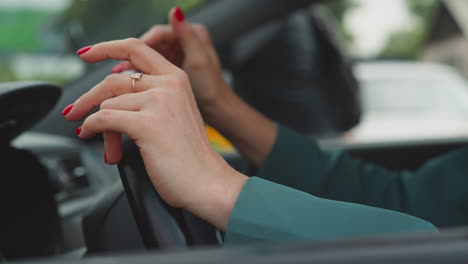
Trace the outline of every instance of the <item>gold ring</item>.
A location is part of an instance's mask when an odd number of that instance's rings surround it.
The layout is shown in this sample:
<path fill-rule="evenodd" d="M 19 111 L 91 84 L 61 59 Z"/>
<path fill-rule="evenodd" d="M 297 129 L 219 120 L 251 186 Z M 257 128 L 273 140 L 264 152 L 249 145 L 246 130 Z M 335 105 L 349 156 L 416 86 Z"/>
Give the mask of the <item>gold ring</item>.
<path fill-rule="evenodd" d="M 135 83 L 136 81 L 141 79 L 143 75 L 143 73 L 139 72 L 138 73 L 134 73 L 130 75 L 130 76 L 132 80 L 132 88 L 135 92 Z"/>

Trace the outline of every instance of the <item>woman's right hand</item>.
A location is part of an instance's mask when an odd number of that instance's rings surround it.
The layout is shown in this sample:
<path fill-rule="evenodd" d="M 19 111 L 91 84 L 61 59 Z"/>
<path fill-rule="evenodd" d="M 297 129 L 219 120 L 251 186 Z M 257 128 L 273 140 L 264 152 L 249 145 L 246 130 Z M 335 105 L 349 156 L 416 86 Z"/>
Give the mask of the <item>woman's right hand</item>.
<path fill-rule="evenodd" d="M 232 94 L 232 90 L 224 80 L 220 61 L 212 42 L 208 31 L 205 26 L 198 24 L 190 24 L 185 18 L 180 8 L 176 7 L 170 11 L 169 16 L 170 25 L 156 25 L 144 34 L 141 38 L 146 44 L 163 55 L 174 64 L 182 68 L 189 76 L 198 105 L 205 118 L 205 112 L 217 104 L 223 104 L 223 100 L 227 98 Z M 129 62 L 124 62 L 112 68 L 114 73 L 136 68 Z"/>
<path fill-rule="evenodd" d="M 187 74 L 169 62 L 158 53 L 151 49 L 140 40 L 134 39 L 125 39 L 101 43 L 81 49 L 78 53 L 83 61 L 93 63 L 110 59 L 129 60 L 140 69 L 143 75 L 137 80 L 126 74 L 114 74 L 110 75 L 79 98 L 63 113 L 69 121 L 85 120 L 82 126 L 75 132 L 83 139 L 88 139 L 103 132 L 107 163 L 116 164 L 122 157 L 120 135 L 125 134 L 135 142 L 139 149 L 151 181 L 163 199 L 171 206 L 186 209 L 220 228 L 225 229 L 234 204 L 247 178 L 230 167 L 219 154 L 214 151 L 206 136 L 204 124 L 199 112 Z M 98 106 L 100 110 L 88 116 L 89 112 Z M 105 136 L 110 133 L 114 136 Z"/>

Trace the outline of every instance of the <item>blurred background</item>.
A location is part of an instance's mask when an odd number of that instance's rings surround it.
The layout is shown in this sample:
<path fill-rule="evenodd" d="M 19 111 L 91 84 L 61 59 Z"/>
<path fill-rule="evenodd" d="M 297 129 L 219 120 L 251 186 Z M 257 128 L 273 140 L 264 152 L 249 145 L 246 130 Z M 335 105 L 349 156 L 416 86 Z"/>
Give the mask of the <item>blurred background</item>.
<path fill-rule="evenodd" d="M 205 1 L 167 1 L 161 0 L 141 1 L 137 6 L 128 1 L 48 0 L 0 0 L 0 31 L 2 35 L 0 42 L 0 81 L 6 81 L 30 79 L 44 79 L 63 83 L 82 74 L 84 66 L 73 56 L 69 57 L 73 51 L 73 37 L 92 30 L 93 35 L 86 34 L 86 38 L 93 39 L 100 35 L 104 39 L 133 36 L 131 21 L 140 24 L 152 24 L 165 21 L 167 9 L 175 5 L 181 5 L 186 11 L 201 4 Z M 396 59 L 434 61 L 452 64 L 468 75 L 467 57 L 456 55 L 463 51 L 463 44 L 467 41 L 464 34 L 468 28 L 468 21 L 462 16 L 466 1 L 408 0 L 335 0 L 326 5 L 337 19 L 339 30 L 347 52 L 355 58 L 376 59 Z M 113 17 L 122 16 L 121 24 L 115 27 Z M 106 14 L 96 5 L 111 6 Z M 446 46 L 451 46 L 450 52 L 440 52 Z M 86 20 L 78 21 L 84 15 Z M 134 20 L 125 19 L 130 15 Z M 147 16 L 139 13 L 152 13 Z M 147 6 L 141 6 L 145 1 Z"/>
<path fill-rule="evenodd" d="M 345 143 L 356 143 L 382 141 L 456 137 L 468 135 L 468 126 L 464 123 L 468 112 L 468 100 L 466 80 L 468 76 L 468 20 L 465 15 L 468 11 L 468 0 L 327 0 L 311 6 L 310 13 L 320 13 L 333 36 L 345 57 L 352 62 L 352 74 L 356 79 L 360 90 L 358 99 L 362 104 L 359 118 L 351 117 L 352 121 L 333 129 L 326 129 L 326 122 L 320 119 L 309 121 L 301 117 L 309 112 L 294 111 L 294 103 L 282 108 L 292 109 L 291 114 L 275 113 L 278 103 L 270 100 L 266 103 L 257 103 L 250 99 L 255 95 L 243 94 L 245 99 L 276 121 L 284 123 L 302 132 L 326 139 L 333 138 Z M 0 82 L 27 80 L 44 80 L 63 85 L 65 89 L 91 69 L 73 53 L 80 47 L 101 41 L 138 36 L 152 25 L 167 22 L 167 10 L 178 4 L 188 13 L 216 1 L 200 0 L 141 0 L 137 1 L 115 0 L 0 0 Z M 342 112 L 350 112 L 340 102 L 345 102 L 347 94 L 341 93 L 328 109 L 314 112 L 331 112 L 342 107 Z M 217 134 L 218 149 L 231 151 L 231 146 Z M 324 78 L 333 79 L 334 65 L 326 69 L 330 75 Z M 241 72 L 237 85 L 245 86 Z M 322 103 L 309 101 L 301 103 L 313 104 Z M 278 91 L 277 98 L 285 98 Z M 321 51 L 317 57 L 328 53 Z M 259 73 L 258 78 L 269 78 L 264 76 Z M 258 85 L 269 86 L 268 82 Z M 252 78 L 248 78 L 248 83 L 252 83 Z M 311 72 L 310 77 L 318 73 Z M 216 134 L 210 129 L 209 134 Z"/>
<path fill-rule="evenodd" d="M 135 25 L 147 27 L 154 24 L 166 22 L 167 11 L 175 5 L 179 5 L 185 9 L 189 10 L 194 7 L 201 5 L 203 1 L 159 1 L 155 0 L 140 1 L 136 4 L 132 1 L 99 1 L 77 0 L 0 0 L 0 32 L 3 36 L 0 40 L 0 81 L 35 80 L 43 80 L 64 84 L 82 75 L 85 71 L 85 66 L 74 54 L 77 45 L 86 42 L 107 40 L 134 36 L 141 32 L 134 32 Z"/>

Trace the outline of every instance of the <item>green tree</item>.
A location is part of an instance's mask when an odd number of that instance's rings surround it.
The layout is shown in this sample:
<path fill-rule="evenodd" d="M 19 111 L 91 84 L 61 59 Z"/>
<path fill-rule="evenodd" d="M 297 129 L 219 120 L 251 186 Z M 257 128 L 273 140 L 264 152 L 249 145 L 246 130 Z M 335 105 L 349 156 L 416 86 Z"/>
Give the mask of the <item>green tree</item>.
<path fill-rule="evenodd" d="M 434 11 L 438 1 L 436 0 L 406 0 L 406 3 L 411 13 L 416 17 L 424 24 L 425 24 L 429 23 L 432 18 Z"/>
<path fill-rule="evenodd" d="M 73 43 L 72 49 L 89 44 L 112 39 L 118 39 L 130 37 L 137 37 L 154 24 L 167 23 L 167 14 L 170 9 L 175 6 L 180 6 L 184 11 L 189 12 L 190 10 L 203 4 L 207 0 L 100 0 L 92 0 L 87 1 L 79 0 L 74 0 L 71 5 L 56 22 L 57 27 L 60 31 L 67 32 Z"/>
<path fill-rule="evenodd" d="M 416 19 L 416 23 L 409 29 L 395 32 L 390 35 L 385 46 L 382 51 L 379 57 L 384 58 L 413 59 L 417 59 L 419 56 L 427 36 L 429 27 L 433 17 L 434 12 L 438 4 L 438 0 L 406 0 L 407 7 L 411 14 Z"/>
<path fill-rule="evenodd" d="M 0 54 L 8 54 L 12 52 L 38 52 L 47 49 L 44 41 L 41 35 L 41 30 L 46 24 L 51 14 L 45 11 L 31 10 L 23 10 L 0 10 L 0 31 L 2 36 L 0 39 Z"/>
<path fill-rule="evenodd" d="M 3 62 L 1 63 L 0 64 L 0 82 L 10 81 L 14 81 L 18 79 L 18 78 L 8 63 Z"/>
<path fill-rule="evenodd" d="M 347 12 L 352 9 L 353 9 L 359 6 L 358 5 L 354 0 L 336 0 L 332 1 L 329 1 L 326 5 L 326 6 L 329 10 L 336 18 L 339 22 L 343 22 Z"/>
<path fill-rule="evenodd" d="M 424 28 L 420 27 L 417 28 L 393 33 L 389 38 L 383 50 L 380 55 L 381 58 L 388 59 L 417 59 L 423 43 L 426 37 L 426 33 Z"/>
<path fill-rule="evenodd" d="M 351 32 L 347 28 L 344 21 L 346 16 L 349 11 L 360 6 L 355 0 L 335 0 L 333 1 L 329 1 L 325 6 L 336 19 L 338 23 L 338 29 L 341 37 L 345 42 L 346 45 L 350 45 L 353 41 L 353 36 Z"/>

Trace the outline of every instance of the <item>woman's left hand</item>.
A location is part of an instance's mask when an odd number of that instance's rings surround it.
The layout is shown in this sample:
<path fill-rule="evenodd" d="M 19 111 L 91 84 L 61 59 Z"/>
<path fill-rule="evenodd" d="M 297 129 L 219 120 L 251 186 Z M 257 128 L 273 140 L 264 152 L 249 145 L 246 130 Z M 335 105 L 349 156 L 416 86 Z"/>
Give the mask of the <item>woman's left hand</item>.
<path fill-rule="evenodd" d="M 128 39 L 100 43 L 87 50 L 79 52 L 84 61 L 93 63 L 109 59 L 129 61 L 144 73 L 142 78 L 136 81 L 133 89 L 131 77 L 127 74 L 112 74 L 78 99 L 66 113 L 66 118 L 72 121 L 86 120 L 77 132 L 82 139 L 90 138 L 99 133 L 104 133 L 106 157 L 108 163 L 115 164 L 121 159 L 121 133 L 127 134 L 138 146 L 151 181 L 163 199 L 171 206 L 185 208 L 222 229 L 225 228 L 233 206 L 246 180 L 245 176 L 232 169 L 212 148 L 205 134 L 204 124 L 196 104 L 189 80 L 185 73 L 138 39 Z M 100 111 L 86 117 L 92 109 L 100 105 Z"/>

